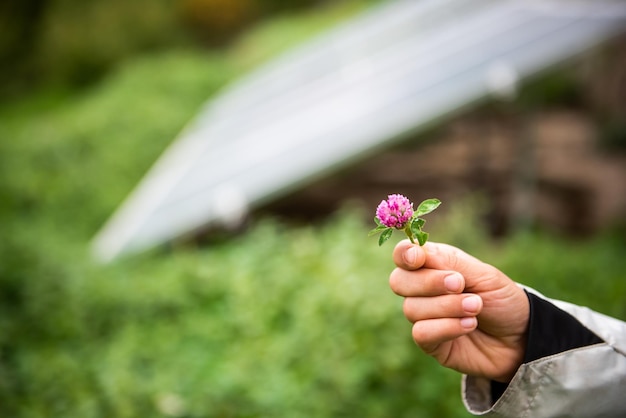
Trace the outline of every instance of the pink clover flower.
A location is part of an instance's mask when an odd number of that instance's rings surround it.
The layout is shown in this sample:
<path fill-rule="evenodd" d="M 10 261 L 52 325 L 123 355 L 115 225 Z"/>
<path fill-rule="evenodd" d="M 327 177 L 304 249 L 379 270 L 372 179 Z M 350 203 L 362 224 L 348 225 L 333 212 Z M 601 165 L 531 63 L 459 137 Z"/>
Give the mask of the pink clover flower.
<path fill-rule="evenodd" d="M 376 211 L 376 215 L 382 225 L 390 228 L 401 229 L 405 228 L 407 222 L 411 220 L 414 214 L 413 203 L 406 197 L 400 194 L 392 194 L 388 196 L 388 200 L 382 200 Z"/>

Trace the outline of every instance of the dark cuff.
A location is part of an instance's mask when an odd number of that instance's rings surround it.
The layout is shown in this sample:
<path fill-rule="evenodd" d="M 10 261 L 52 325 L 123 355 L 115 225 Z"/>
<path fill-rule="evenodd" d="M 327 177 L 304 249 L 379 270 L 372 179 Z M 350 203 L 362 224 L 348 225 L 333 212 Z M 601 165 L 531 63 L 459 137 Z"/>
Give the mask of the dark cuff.
<path fill-rule="evenodd" d="M 528 328 L 527 342 L 523 364 L 542 358 L 573 349 L 603 342 L 598 336 L 584 326 L 576 319 L 566 312 L 558 308 L 551 303 L 531 293 L 526 292 L 530 306 L 530 312 Z M 491 385 L 492 399 L 494 403 L 504 392 L 509 384 L 492 381 Z"/>
<path fill-rule="evenodd" d="M 538 359 L 573 349 L 603 342 L 598 336 L 584 326 L 574 317 L 547 301 L 531 293 L 526 292 L 530 303 L 530 312 L 527 342 L 523 363 L 527 363 Z"/>

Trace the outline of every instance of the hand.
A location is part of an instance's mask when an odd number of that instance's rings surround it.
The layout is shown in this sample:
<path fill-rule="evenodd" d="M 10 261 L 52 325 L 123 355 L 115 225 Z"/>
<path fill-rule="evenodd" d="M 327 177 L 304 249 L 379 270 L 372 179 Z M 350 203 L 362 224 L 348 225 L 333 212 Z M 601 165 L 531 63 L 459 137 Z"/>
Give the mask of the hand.
<path fill-rule="evenodd" d="M 430 242 L 421 247 L 404 240 L 394 248 L 393 258 L 397 268 L 390 274 L 390 286 L 395 293 L 405 297 L 403 311 L 408 320 L 413 323 L 412 334 L 415 341 L 422 350 L 436 359 L 440 364 L 466 374 L 508 383 L 522 362 L 525 348 L 527 327 L 529 316 L 529 303 L 525 292 L 501 271 L 450 245 Z"/>

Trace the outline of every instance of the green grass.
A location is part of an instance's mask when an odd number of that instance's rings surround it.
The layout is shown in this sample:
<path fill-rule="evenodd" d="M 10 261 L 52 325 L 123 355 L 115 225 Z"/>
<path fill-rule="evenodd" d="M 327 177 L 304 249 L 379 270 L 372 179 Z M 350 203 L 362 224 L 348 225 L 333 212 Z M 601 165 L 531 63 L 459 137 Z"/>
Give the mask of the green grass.
<path fill-rule="evenodd" d="M 209 95 L 266 55 L 239 60 L 234 50 L 211 54 L 183 51 L 137 58 L 93 89 L 79 93 L 41 94 L 0 110 L 0 380 L 0 416 L 21 417 L 344 417 L 466 417 L 459 395 L 459 374 L 442 368 L 415 348 L 399 299 L 388 288 L 393 242 L 379 248 L 362 219 L 372 217 L 354 208 L 345 209 L 323 224 L 300 227 L 287 226 L 271 219 L 258 219 L 245 234 L 209 247 L 181 245 L 136 256 L 108 266 L 97 265 L 88 257 L 88 241 Z M 465 211 L 428 217 L 433 239 L 454 243 L 503 269 L 513 277 L 548 294 L 581 303 L 625 319 L 624 239 L 608 235 L 577 243 L 538 234 L 519 234 L 497 244 L 488 240 L 473 221 L 476 215 L 464 202 L 444 202 Z M 267 27 L 257 31 L 280 34 L 280 29 Z M 282 47 L 268 45 L 266 50 L 278 52 Z M 310 28 L 320 26 L 316 16 Z"/>

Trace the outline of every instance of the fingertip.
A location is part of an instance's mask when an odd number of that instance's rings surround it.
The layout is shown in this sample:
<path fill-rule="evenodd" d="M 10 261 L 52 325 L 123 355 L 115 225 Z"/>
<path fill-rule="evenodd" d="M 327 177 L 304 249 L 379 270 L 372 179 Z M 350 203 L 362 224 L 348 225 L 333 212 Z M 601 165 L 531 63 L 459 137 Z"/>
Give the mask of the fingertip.
<path fill-rule="evenodd" d="M 434 347 L 451 340 L 468 334 L 475 330 L 478 325 L 478 321 L 476 317 L 465 317 L 461 318 L 442 318 L 423 320 L 415 322 L 412 328 L 412 335 L 415 342 L 418 345 L 428 353 Z"/>
<path fill-rule="evenodd" d="M 408 240 L 404 240 L 397 244 L 394 253 L 394 261 L 397 266 L 405 269 L 412 270 L 422 267 L 425 261 L 426 255 L 423 248 L 417 245 L 412 243 Z"/>
<path fill-rule="evenodd" d="M 477 295 L 473 294 L 467 296 L 463 298 L 462 302 L 462 307 L 465 312 L 471 315 L 475 315 L 479 313 L 482 309 L 483 302 L 481 297 Z"/>
<path fill-rule="evenodd" d="M 464 279 L 461 274 L 457 272 L 452 272 L 454 273 L 448 275 L 444 277 L 444 285 L 447 291 L 451 293 L 461 293 L 464 288 Z"/>
<path fill-rule="evenodd" d="M 471 330 L 477 327 L 477 318 L 475 317 L 466 317 L 460 319 L 460 324 L 463 329 L 467 330 Z"/>

